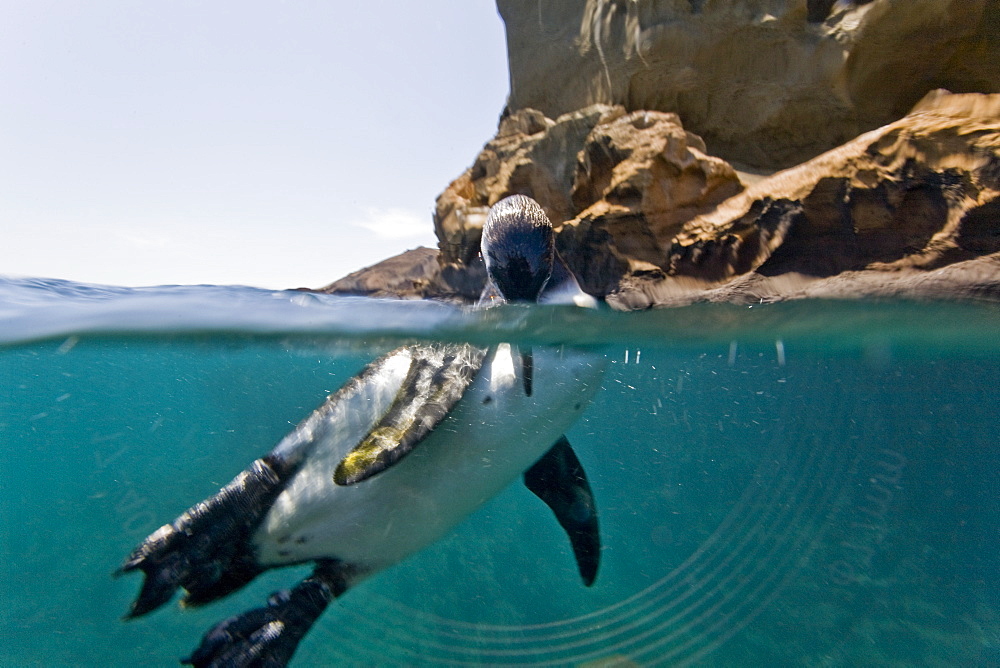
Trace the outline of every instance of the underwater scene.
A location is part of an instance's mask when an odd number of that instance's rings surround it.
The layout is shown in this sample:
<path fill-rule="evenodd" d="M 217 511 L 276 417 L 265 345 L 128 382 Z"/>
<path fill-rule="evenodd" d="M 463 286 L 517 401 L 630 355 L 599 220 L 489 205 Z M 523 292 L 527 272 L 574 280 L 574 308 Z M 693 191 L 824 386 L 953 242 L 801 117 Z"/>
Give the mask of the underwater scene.
<path fill-rule="evenodd" d="M 518 344 L 535 350 L 581 348 L 608 359 L 601 386 L 583 415 L 566 433 L 588 477 L 598 512 L 602 550 L 596 582 L 583 586 L 567 536 L 541 500 L 517 480 L 442 539 L 403 562 L 365 581 L 332 603 L 300 645 L 290 665 L 809 666 L 1000 666 L 1000 307 L 986 303 L 814 300 L 754 305 L 708 304 L 632 313 L 553 306 L 508 305 L 482 312 L 422 301 L 389 301 L 232 287 L 113 288 L 39 279 L 2 279 L 0 297 L 0 666 L 176 666 L 216 622 L 254 607 L 309 574 L 307 565 L 267 571 L 245 588 L 210 605 L 182 609 L 175 601 L 140 619 L 123 620 L 143 581 L 139 574 L 114 575 L 142 538 L 222 487 L 375 358 L 403 344 L 428 341 Z"/>

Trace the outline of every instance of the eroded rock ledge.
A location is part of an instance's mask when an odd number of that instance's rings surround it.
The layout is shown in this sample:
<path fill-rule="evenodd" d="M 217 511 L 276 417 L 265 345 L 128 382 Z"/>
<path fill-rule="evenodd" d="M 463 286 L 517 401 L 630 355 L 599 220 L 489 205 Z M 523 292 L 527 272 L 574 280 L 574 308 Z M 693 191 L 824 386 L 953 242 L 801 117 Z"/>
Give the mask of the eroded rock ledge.
<path fill-rule="evenodd" d="M 627 277 L 610 300 L 623 309 L 709 300 L 742 302 L 807 297 L 913 296 L 1000 298 L 1000 95 L 952 95 L 940 91 L 930 94 L 903 119 L 866 134 L 804 164 L 761 181 L 708 214 L 693 218 L 671 242 L 669 266 L 664 277 Z"/>

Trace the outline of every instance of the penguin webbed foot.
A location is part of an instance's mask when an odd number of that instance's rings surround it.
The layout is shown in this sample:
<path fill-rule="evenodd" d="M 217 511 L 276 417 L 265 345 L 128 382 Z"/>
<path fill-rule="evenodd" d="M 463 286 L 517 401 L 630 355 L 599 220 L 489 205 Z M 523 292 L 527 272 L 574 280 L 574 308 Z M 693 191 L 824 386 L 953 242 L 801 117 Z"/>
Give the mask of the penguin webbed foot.
<path fill-rule="evenodd" d="M 129 619 L 144 615 L 158 608 L 170 600 L 178 587 L 187 578 L 190 571 L 190 558 L 186 553 L 185 535 L 176 529 L 176 525 L 165 525 L 149 536 L 133 552 L 115 575 L 119 576 L 140 569 L 145 577 L 139 594 L 132 604 L 125 618 Z"/>
<path fill-rule="evenodd" d="M 291 658 L 311 624 L 299 625 L 288 623 L 283 619 L 281 605 L 276 594 L 266 607 L 254 609 L 220 622 L 204 636 L 201 643 L 191 656 L 180 661 L 198 668 L 217 667 L 270 666 L 285 666 Z"/>
<path fill-rule="evenodd" d="M 275 593 L 268 599 L 267 606 L 250 610 L 222 621 L 205 634 L 198 648 L 182 662 L 199 668 L 231 668 L 259 667 L 278 668 L 287 664 L 301 641 L 331 601 L 347 589 L 338 562 L 319 565 L 315 573 L 291 589 Z"/>
<path fill-rule="evenodd" d="M 141 570 L 145 576 L 141 590 L 125 618 L 133 618 L 147 614 L 169 601 L 179 586 L 189 592 L 184 601 L 186 605 L 199 605 L 216 599 L 242 587 L 262 571 L 253 559 L 247 544 L 253 532 L 287 479 L 266 460 L 257 460 L 217 494 L 187 510 L 171 524 L 165 525 L 146 538 L 129 556 L 115 575 Z"/>

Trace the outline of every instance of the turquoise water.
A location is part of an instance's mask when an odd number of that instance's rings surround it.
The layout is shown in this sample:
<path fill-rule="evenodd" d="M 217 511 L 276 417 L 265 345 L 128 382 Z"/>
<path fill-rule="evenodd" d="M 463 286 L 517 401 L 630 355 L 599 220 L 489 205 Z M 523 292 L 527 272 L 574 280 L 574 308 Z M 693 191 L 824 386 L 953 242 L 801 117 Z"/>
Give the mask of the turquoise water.
<path fill-rule="evenodd" d="M 107 288 L 41 280 L 0 281 L 0 666 L 174 665 L 216 621 L 261 604 L 270 592 L 292 585 L 307 569 L 273 571 L 224 601 L 191 611 L 169 605 L 140 620 L 121 622 L 141 578 L 111 576 L 126 554 L 151 531 L 230 480 L 374 356 L 408 340 L 427 339 L 604 345 L 611 363 L 596 401 L 568 435 L 588 474 L 599 508 L 604 549 L 598 581 L 590 589 L 581 586 L 567 541 L 548 510 L 520 484 L 510 487 L 439 543 L 355 589 L 332 605 L 300 647 L 292 665 L 580 665 L 811 665 L 1000 665 L 1000 469 L 997 452 L 1000 387 L 1000 308 L 987 304 L 817 301 L 753 306 L 709 305 L 630 314 L 551 307 L 511 307 L 478 314 L 439 304 L 379 301 L 229 287 Z"/>

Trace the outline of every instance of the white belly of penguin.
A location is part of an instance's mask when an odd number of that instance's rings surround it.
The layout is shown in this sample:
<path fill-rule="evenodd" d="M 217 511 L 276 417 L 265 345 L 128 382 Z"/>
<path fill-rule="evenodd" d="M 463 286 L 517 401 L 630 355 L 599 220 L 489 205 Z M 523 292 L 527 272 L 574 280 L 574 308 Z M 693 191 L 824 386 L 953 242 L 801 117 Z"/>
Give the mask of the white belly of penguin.
<path fill-rule="evenodd" d="M 410 454 L 384 472 L 355 485 L 341 486 L 333 482 L 334 471 L 343 458 L 365 435 L 392 400 L 399 385 L 394 375 L 404 373 L 409 361 L 402 352 L 397 371 L 390 370 L 380 379 L 372 380 L 341 405 L 337 414 L 313 425 L 318 437 L 305 463 L 278 498 L 254 537 L 259 563 L 269 566 L 333 557 L 373 573 L 398 562 L 436 540 L 512 482 L 544 454 L 583 411 L 600 384 L 605 362 L 603 355 L 571 348 L 533 348 L 534 376 L 532 396 L 525 395 L 519 355 L 504 343 L 490 355 L 458 404 Z"/>

